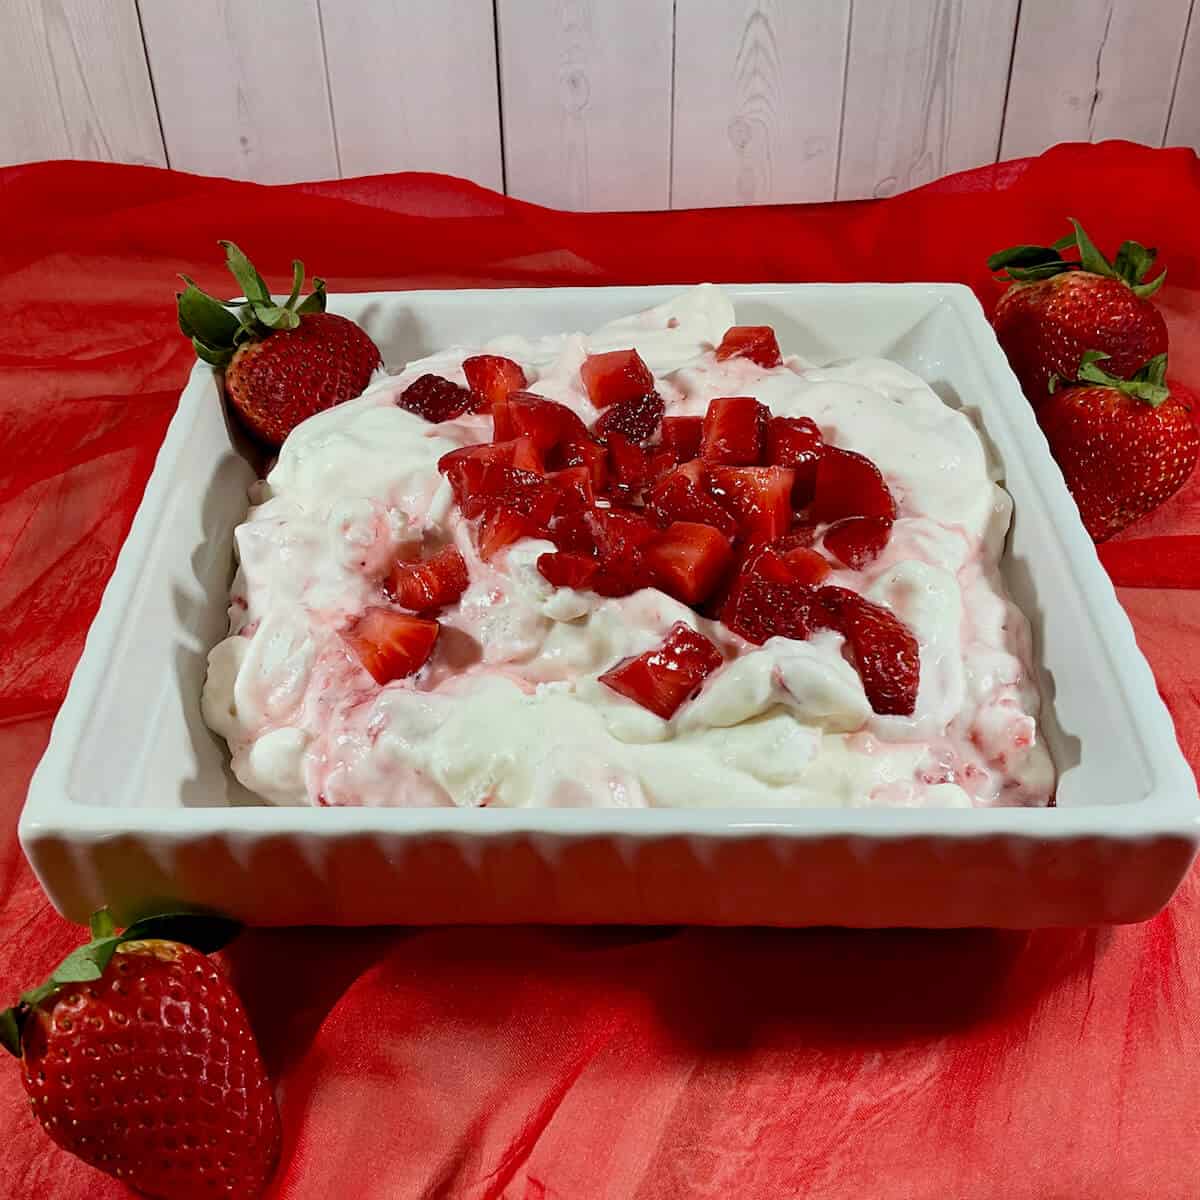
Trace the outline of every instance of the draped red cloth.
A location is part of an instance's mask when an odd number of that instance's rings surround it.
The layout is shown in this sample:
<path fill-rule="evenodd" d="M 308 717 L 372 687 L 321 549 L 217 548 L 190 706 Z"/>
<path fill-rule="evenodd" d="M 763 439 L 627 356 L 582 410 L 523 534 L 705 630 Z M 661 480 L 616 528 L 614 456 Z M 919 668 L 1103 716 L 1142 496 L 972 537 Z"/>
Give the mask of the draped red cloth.
<path fill-rule="evenodd" d="M 499 1200 L 791 1200 L 1068 1200 L 1200 1197 L 1200 893 L 1194 872 L 1167 911 L 1144 925 L 1104 930 L 1001 932 L 465 929 L 248 931 L 227 955 L 278 1085 L 286 1139 L 273 1197 L 300 1200 L 469 1197 Z M 284 291 L 293 255 L 329 278 L 331 290 L 462 286 L 800 280 L 960 280 L 994 302 L 985 254 L 1018 241 L 1050 242 L 1077 216 L 1105 249 L 1130 236 L 1161 247 L 1173 375 L 1200 385 L 1200 162 L 1192 152 L 1113 144 L 1059 147 L 1038 158 L 971 171 L 891 199 L 860 203 L 644 214 L 568 214 L 536 208 L 449 178 L 412 174 L 274 188 L 126 166 L 55 162 L 0 170 L 0 982 L 4 1002 L 45 974 L 81 934 L 51 911 L 19 852 L 15 830 L 19 806 L 192 359 L 173 322 L 176 271 L 225 290 L 217 238 L 233 237 Z M 1193 764 L 1200 762 L 1200 475 L 1182 495 L 1102 550 Z M 107 1200 L 131 1193 L 54 1148 L 29 1114 L 14 1062 L 0 1061 L 0 1197 Z"/>

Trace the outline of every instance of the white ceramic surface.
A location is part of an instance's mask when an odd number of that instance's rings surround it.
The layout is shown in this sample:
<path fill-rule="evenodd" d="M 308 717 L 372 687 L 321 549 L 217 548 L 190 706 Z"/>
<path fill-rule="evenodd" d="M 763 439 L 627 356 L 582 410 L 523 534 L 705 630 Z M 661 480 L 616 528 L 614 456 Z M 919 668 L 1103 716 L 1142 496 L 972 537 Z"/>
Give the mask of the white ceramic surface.
<path fill-rule="evenodd" d="M 77 921 L 105 902 L 121 916 L 165 902 L 214 906 L 252 923 L 579 922 L 1029 926 L 1143 920 L 1165 904 L 1190 863 L 1200 834 L 1196 785 L 1126 618 L 975 298 L 960 285 L 728 285 L 740 322 L 774 324 L 784 347 L 819 362 L 868 354 L 892 358 L 926 378 L 942 398 L 972 414 L 1002 469 L 1017 509 L 1003 566 L 1008 588 L 1033 624 L 1044 704 L 1042 726 L 1061 775 L 1056 808 L 967 810 L 872 809 L 754 810 L 321 809 L 264 807 L 231 778 L 223 745 L 205 728 L 198 709 L 207 649 L 224 634 L 233 527 L 243 518 L 252 470 L 227 426 L 210 369 L 197 364 L 182 397 L 30 791 L 20 825 L 22 843 L 55 906 Z M 441 347 L 516 331 L 533 334 L 586 328 L 662 301 L 679 287 L 370 293 L 336 298 L 331 306 L 365 325 L 392 368 Z"/>

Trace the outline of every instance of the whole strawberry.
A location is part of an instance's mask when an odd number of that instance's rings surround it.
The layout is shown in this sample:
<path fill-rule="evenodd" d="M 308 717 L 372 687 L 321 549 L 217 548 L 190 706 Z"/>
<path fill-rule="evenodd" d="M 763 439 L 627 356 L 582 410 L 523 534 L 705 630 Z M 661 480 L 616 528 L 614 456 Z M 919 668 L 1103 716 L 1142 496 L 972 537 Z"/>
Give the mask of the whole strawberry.
<path fill-rule="evenodd" d="M 1166 355 L 1157 356 L 1130 380 L 1117 379 L 1097 364 L 1108 359 L 1102 352 L 1086 351 L 1078 373 L 1079 386 L 1060 387 L 1053 380 L 1054 390 L 1038 411 L 1038 418 L 1089 534 L 1099 543 L 1162 504 L 1186 482 L 1196 464 L 1199 441 L 1185 391 L 1165 385 Z"/>
<path fill-rule="evenodd" d="M 223 919 L 182 913 L 146 919 L 118 934 L 104 909 L 92 921 L 92 941 L 69 954 L 44 985 L 24 995 L 17 1006 L 0 1013 L 0 1042 L 22 1059 L 23 1079 L 35 1115 L 59 1146 L 148 1195 L 169 1200 L 259 1196 L 268 1181 L 278 1153 L 279 1125 L 273 1094 L 243 1008 L 234 992 L 201 951 L 219 949 L 236 931 L 236 925 Z"/>
<path fill-rule="evenodd" d="M 1167 330 L 1162 316 L 1149 299 L 1164 282 L 1165 271 L 1149 282 L 1143 281 L 1158 252 L 1131 241 L 1124 242 L 1111 264 L 1096 248 L 1077 221 L 1071 219 L 1075 231 L 1049 247 L 1021 245 L 994 254 L 987 260 L 990 268 L 1013 281 L 1000 300 L 993 316 L 994 330 L 1027 397 L 1036 408 L 1046 400 L 1052 375 L 1074 380 L 1085 350 L 1098 350 L 1109 356 L 1108 371 L 1119 378 L 1130 379 L 1143 364 L 1167 350 Z M 1065 260 L 1060 252 L 1073 245 L 1078 249 L 1078 259 Z"/>
<path fill-rule="evenodd" d="M 185 275 L 185 290 L 177 295 L 179 325 L 203 361 L 225 369 L 225 390 L 245 425 L 266 444 L 277 448 L 296 425 L 317 412 L 358 396 L 382 361 L 377 347 L 360 327 L 345 317 L 325 312 L 325 281 L 314 277 L 314 291 L 303 302 L 299 299 L 304 279 L 303 263 L 294 260 L 292 293 L 284 305 L 275 304 L 261 276 L 235 244 L 223 241 L 230 269 L 247 299 L 225 303 L 203 292 Z"/>

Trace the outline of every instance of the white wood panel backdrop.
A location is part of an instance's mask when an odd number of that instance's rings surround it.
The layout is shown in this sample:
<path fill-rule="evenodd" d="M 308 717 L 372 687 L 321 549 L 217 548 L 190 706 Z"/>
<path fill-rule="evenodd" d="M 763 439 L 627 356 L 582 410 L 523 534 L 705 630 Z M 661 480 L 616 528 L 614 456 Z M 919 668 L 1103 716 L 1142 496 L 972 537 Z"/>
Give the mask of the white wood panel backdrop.
<path fill-rule="evenodd" d="M 570 208 L 621 209 L 803 201 L 891 194 L 963 168 L 1040 151 L 1058 141 L 1122 137 L 1147 143 L 1200 147 L 1200 0 L 0 0 L 0 164 L 66 157 L 142 163 L 271 182 L 408 170 L 443 170 L 532 201 Z"/>

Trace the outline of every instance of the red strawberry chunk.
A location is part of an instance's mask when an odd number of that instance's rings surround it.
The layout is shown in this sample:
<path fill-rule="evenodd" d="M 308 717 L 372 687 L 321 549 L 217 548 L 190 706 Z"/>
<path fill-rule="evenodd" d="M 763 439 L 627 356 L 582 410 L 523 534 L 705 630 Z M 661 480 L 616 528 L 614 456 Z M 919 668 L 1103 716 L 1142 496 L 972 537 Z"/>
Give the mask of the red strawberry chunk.
<path fill-rule="evenodd" d="M 915 637 L 891 610 L 871 602 L 855 592 L 835 587 L 822 587 L 817 594 L 825 616 L 821 623 L 842 632 L 863 684 L 867 698 L 874 712 L 882 714 L 909 716 L 914 712 L 919 685 L 920 669 L 919 648 Z"/>
<path fill-rule="evenodd" d="M 816 470 L 815 489 L 809 516 L 817 522 L 831 522 L 853 516 L 870 516 L 895 520 L 896 508 L 891 492 L 878 468 L 868 458 L 854 452 L 827 445 L 823 450 Z"/>
<path fill-rule="evenodd" d="M 766 446 L 766 435 L 769 410 L 752 397 L 727 397 L 711 400 L 702 427 L 701 457 L 710 462 L 731 465 L 754 465 L 762 462 Z"/>
<path fill-rule="evenodd" d="M 782 360 L 780 350 L 774 330 L 769 326 L 736 326 L 728 329 L 716 351 L 717 362 L 739 355 L 748 358 L 764 368 L 778 367 Z"/>
<path fill-rule="evenodd" d="M 792 469 L 780 467 L 733 467 L 715 466 L 710 469 L 711 490 L 719 503 L 734 514 L 744 535 L 751 541 L 772 542 L 787 532 L 792 517 L 791 496 L 794 479 Z"/>
<path fill-rule="evenodd" d="M 586 438 L 587 430 L 582 420 L 572 410 L 561 404 L 527 392 L 515 392 L 497 403 L 493 409 L 494 421 L 494 441 L 501 441 L 520 436 L 528 436 L 540 452 L 544 453 L 566 442 Z"/>
<path fill-rule="evenodd" d="M 661 423 L 661 437 L 662 447 L 670 453 L 677 464 L 685 463 L 699 456 L 703 427 L 703 417 L 694 416 L 686 417 L 664 417 Z"/>
<path fill-rule="evenodd" d="M 654 391 L 654 376 L 635 349 L 628 349 L 589 355 L 581 366 L 580 375 L 592 404 L 599 410 L 634 399 Z"/>
<path fill-rule="evenodd" d="M 494 406 L 506 399 L 511 393 L 527 386 L 527 378 L 522 368 L 515 362 L 507 357 L 486 354 L 469 357 L 463 361 L 463 369 L 473 398 L 472 411 L 483 412 L 494 410 Z"/>
<path fill-rule="evenodd" d="M 547 552 L 537 559 L 537 569 L 546 580 L 556 587 L 566 587 L 583 590 L 589 587 L 600 568 L 599 561 L 585 553 L 568 551 Z"/>
<path fill-rule="evenodd" d="M 710 524 L 727 536 L 733 536 L 739 527 L 736 519 L 717 502 L 710 489 L 707 470 L 701 461 L 692 461 L 665 475 L 655 483 L 648 494 L 647 505 L 654 518 L 664 526 L 675 520 Z"/>
<path fill-rule="evenodd" d="M 768 464 L 790 467 L 796 472 L 792 503 L 799 508 L 809 503 L 813 496 L 817 468 L 823 445 L 823 438 L 817 425 L 810 418 L 771 417 L 768 424 L 766 458 Z"/>
<path fill-rule="evenodd" d="M 814 589 L 792 581 L 781 582 L 744 572 L 737 580 L 722 610 L 721 619 L 732 630 L 753 643 L 761 644 L 775 635 L 804 641 L 813 629 L 810 613 L 814 603 Z"/>
<path fill-rule="evenodd" d="M 675 522 L 642 547 L 642 556 L 654 584 L 668 594 L 689 605 L 697 605 L 708 597 L 721 581 L 733 560 L 733 550 L 729 539 L 709 525 L 687 522 Z"/>
<path fill-rule="evenodd" d="M 502 550 L 524 537 L 541 538 L 549 536 L 547 527 L 558 499 L 552 488 L 546 487 L 516 498 L 516 503 L 493 503 L 486 508 L 478 529 L 478 547 L 481 558 L 488 562 Z"/>
<path fill-rule="evenodd" d="M 591 474 L 587 467 L 579 466 L 552 472 L 546 476 L 547 483 L 557 490 L 559 498 L 557 508 L 558 513 L 592 508 L 595 500 Z"/>
<path fill-rule="evenodd" d="M 620 402 L 603 413 L 591 428 L 592 437 L 599 441 L 605 441 L 612 432 L 620 433 L 633 442 L 640 444 L 652 439 L 663 417 L 664 403 L 656 392 L 652 391 Z"/>
<path fill-rule="evenodd" d="M 743 556 L 738 576 L 755 577 L 772 582 L 783 583 L 793 582 L 793 574 L 785 558 L 773 546 L 755 545 L 748 548 Z"/>
<path fill-rule="evenodd" d="M 697 692 L 706 677 L 722 665 L 722 654 L 711 641 L 680 621 L 671 630 L 661 646 L 636 657 L 628 658 L 600 677 L 600 682 L 664 719 L 670 719 L 684 702 Z"/>
<path fill-rule="evenodd" d="M 400 606 L 418 612 L 435 610 L 456 602 L 470 582 L 467 567 L 458 550 L 452 546 L 446 546 L 431 558 L 418 562 L 398 562 L 393 566 L 388 583 L 389 591 Z"/>
<path fill-rule="evenodd" d="M 783 560 L 795 581 L 802 584 L 813 586 L 821 584 L 832 572 L 831 564 L 819 553 L 806 547 L 795 547 L 783 553 Z"/>
<path fill-rule="evenodd" d="M 591 474 L 593 490 L 598 493 L 602 492 L 606 485 L 608 472 L 607 461 L 607 453 L 605 447 L 586 438 L 569 442 L 558 449 L 555 456 L 565 467 L 586 466 Z"/>
<path fill-rule="evenodd" d="M 618 484 L 631 490 L 639 490 L 648 482 L 650 471 L 650 458 L 645 450 L 619 432 L 615 431 L 609 434 L 608 443 L 609 464 L 612 476 Z"/>
<path fill-rule="evenodd" d="M 551 536 L 559 550 L 594 556 L 600 566 L 590 586 L 599 594 L 607 596 L 625 595 L 651 585 L 647 570 L 642 561 L 641 548 L 655 535 L 655 529 L 641 513 L 612 509 L 593 509 L 587 511 L 571 513 L 555 521 Z"/>
<path fill-rule="evenodd" d="M 381 685 L 413 674 L 423 666 L 432 653 L 439 631 L 438 621 L 396 612 L 387 608 L 375 607 L 366 610 L 341 636 L 368 672 Z"/>
<path fill-rule="evenodd" d="M 432 374 L 424 374 L 407 387 L 396 400 L 397 405 L 422 417 L 428 421 L 438 423 L 459 417 L 471 407 L 473 400 L 471 393 L 465 389 L 442 377 Z"/>
<path fill-rule="evenodd" d="M 455 499 L 465 516 L 472 518 L 481 515 L 487 500 L 508 496 L 517 490 L 529 487 L 540 481 L 542 467 L 541 458 L 529 438 L 520 438 L 508 442 L 470 446 L 446 454 L 439 460 L 438 467 L 450 483 Z"/>
<path fill-rule="evenodd" d="M 827 531 L 824 538 L 824 548 L 844 565 L 852 569 L 861 569 L 877 558 L 889 542 L 893 521 L 888 517 L 849 517 L 834 523 Z"/>

